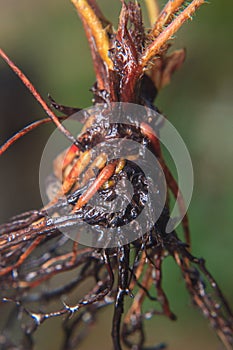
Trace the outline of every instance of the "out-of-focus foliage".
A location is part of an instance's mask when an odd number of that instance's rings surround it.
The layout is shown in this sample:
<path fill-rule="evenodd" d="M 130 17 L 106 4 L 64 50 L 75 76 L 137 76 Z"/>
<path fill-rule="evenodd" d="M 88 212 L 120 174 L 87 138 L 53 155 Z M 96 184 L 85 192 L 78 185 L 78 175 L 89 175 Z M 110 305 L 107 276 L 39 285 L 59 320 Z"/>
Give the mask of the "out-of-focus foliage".
<path fill-rule="evenodd" d="M 194 195 L 189 211 L 194 255 L 205 257 L 209 268 L 213 273 L 229 300 L 233 305 L 232 253 L 233 241 L 233 188 L 232 183 L 233 169 L 232 165 L 233 149 L 232 133 L 233 129 L 233 104 L 232 100 L 233 82 L 233 69 L 232 20 L 233 2 L 226 0 L 213 0 L 208 4 L 202 6 L 192 22 L 185 24 L 174 40 L 174 46 L 178 48 L 183 47 L 187 49 L 186 62 L 180 71 L 175 74 L 171 84 L 162 91 L 157 101 L 157 105 L 168 117 L 184 138 L 192 157 L 195 177 Z M 0 43 L 3 48 L 31 79 L 44 97 L 49 93 L 60 103 L 82 107 L 91 106 L 91 94 L 88 90 L 94 82 L 94 74 L 88 47 L 82 27 L 75 11 L 69 1 L 58 0 L 38 1 L 21 0 L 17 2 L 0 0 Z M 38 167 L 43 147 L 53 127 L 43 126 L 14 145 L 0 160 L 0 216 L 1 222 L 10 216 L 28 209 L 41 207 L 38 180 Z M 207 350 L 217 349 L 218 341 L 199 313 L 192 308 L 178 272 L 168 265 L 164 275 L 169 290 L 172 309 L 180 316 L 176 324 L 160 318 L 149 324 L 152 336 L 158 332 L 158 342 L 165 340 L 170 343 L 173 350 L 192 349 L 200 348 Z M 0 62 L 0 144 L 6 138 L 29 122 L 44 116 L 44 113 L 4 62 Z M 82 348 L 86 350 L 94 347 L 98 349 L 111 347 L 111 339 L 104 340 L 109 329 L 108 320 L 109 311 L 105 312 L 105 316 L 90 338 L 85 341 Z M 117 24 L 120 4 L 118 0 L 98 0 L 106 16 Z M 46 339 L 46 327 L 43 327 L 38 336 Z M 55 345 L 46 341 L 44 349 L 52 349 Z M 139 2 L 144 6 L 144 0 Z"/>

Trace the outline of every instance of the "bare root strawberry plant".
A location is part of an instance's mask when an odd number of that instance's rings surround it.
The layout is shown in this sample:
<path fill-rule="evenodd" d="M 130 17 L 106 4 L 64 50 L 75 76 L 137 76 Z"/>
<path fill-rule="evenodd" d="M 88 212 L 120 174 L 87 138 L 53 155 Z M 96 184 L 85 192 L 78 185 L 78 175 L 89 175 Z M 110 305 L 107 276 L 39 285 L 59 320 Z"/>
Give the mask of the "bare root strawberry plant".
<path fill-rule="evenodd" d="M 132 126 L 121 123 L 101 124 L 95 114 L 87 113 L 81 109 L 61 105 L 50 98 L 47 104 L 21 70 L 15 65 L 2 49 L 0 55 L 19 77 L 47 113 L 47 117 L 32 123 L 7 140 L 0 148 L 1 155 L 20 137 L 42 124 L 52 122 L 70 141 L 70 147 L 54 160 L 54 177 L 61 181 L 61 186 L 45 207 L 18 215 L 0 226 L 0 253 L 1 304 L 12 304 L 12 310 L 5 318 L 0 341 L 1 349 L 31 349 L 35 346 L 34 335 L 42 323 L 49 325 L 48 320 L 55 317 L 62 318 L 63 342 L 60 347 L 65 350 L 79 348 L 80 343 L 90 330 L 91 325 L 96 322 L 98 311 L 108 306 L 113 308 L 111 337 L 114 349 L 162 349 L 166 345 L 148 346 L 144 324 L 146 319 L 163 315 L 172 320 L 176 319 L 163 286 L 162 262 L 170 256 L 179 268 L 188 292 L 194 304 L 208 320 L 225 348 L 231 350 L 233 343 L 233 314 L 218 285 L 206 267 L 204 259 L 193 256 L 191 252 L 188 217 L 185 213 L 185 204 L 179 185 L 166 164 L 161 148 L 159 136 L 163 123 L 157 124 L 156 135 L 151 128 L 155 121 L 148 111 L 152 110 L 159 119 L 160 113 L 153 103 L 161 88 L 170 82 L 173 72 L 181 66 L 185 57 L 184 49 L 170 52 L 171 40 L 180 27 L 193 16 L 205 0 L 169 0 L 160 12 L 156 0 L 146 0 L 151 29 L 145 31 L 139 2 L 123 1 L 117 29 L 104 17 L 95 0 L 71 0 L 82 21 L 90 48 L 97 82 L 92 87 L 94 106 L 104 105 L 107 111 L 110 103 L 132 103 L 145 107 L 148 112 L 141 123 Z M 115 246 L 106 246 L 101 231 L 130 224 L 134 231 L 133 221 L 143 210 L 147 197 L 149 184 L 144 174 L 134 161 L 137 156 L 131 152 L 128 159 L 107 160 L 104 150 L 98 157 L 92 150 L 98 143 L 116 139 L 130 139 L 149 149 L 158 159 L 167 183 L 166 200 L 159 217 L 153 226 L 133 241 Z M 90 205 L 90 201 L 97 192 L 106 202 L 125 196 L 124 189 L 118 187 L 118 182 L 128 180 L 133 183 L 134 193 L 132 202 L 121 210 L 108 214 Z M 96 235 L 96 246 L 83 246 L 63 234 L 64 229 L 71 229 L 78 232 L 80 219 L 98 228 Z M 170 216 L 169 199 L 170 195 L 177 199 L 182 217 L 183 239 L 179 238 L 175 230 L 167 232 L 166 227 Z M 81 112 L 81 120 L 84 126 L 77 138 L 61 122 L 76 112 Z M 15 322 L 20 325 L 21 332 L 14 337 Z M 75 304 L 68 303 L 70 294 L 77 295 Z M 52 281 L 62 275 L 62 283 L 56 284 Z M 80 298 L 82 285 L 89 286 Z M 56 115 L 56 109 L 62 113 L 62 117 Z"/>

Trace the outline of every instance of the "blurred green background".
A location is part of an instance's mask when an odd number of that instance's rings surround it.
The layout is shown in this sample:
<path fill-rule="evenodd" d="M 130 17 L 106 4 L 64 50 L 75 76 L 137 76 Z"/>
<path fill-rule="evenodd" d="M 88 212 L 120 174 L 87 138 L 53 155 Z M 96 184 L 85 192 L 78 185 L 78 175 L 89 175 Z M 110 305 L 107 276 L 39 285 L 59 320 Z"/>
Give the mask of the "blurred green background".
<path fill-rule="evenodd" d="M 218 281 L 229 301 L 233 306 L 233 204 L 232 167 L 233 151 L 233 58 L 232 20 L 233 2 L 226 0 L 213 0 L 201 7 L 194 19 L 183 27 L 178 33 L 174 41 L 174 48 L 187 48 L 187 57 L 184 65 L 174 76 L 171 84 L 162 91 L 156 102 L 157 106 L 169 119 L 181 134 L 190 152 L 193 163 L 195 179 L 194 191 L 189 213 L 192 236 L 193 254 L 207 259 L 207 265 Z M 80 21 L 72 5 L 67 1 L 62 0 L 18 1 L 0 0 L 0 45 L 17 64 L 21 67 L 44 97 L 49 93 L 60 103 L 73 106 L 86 107 L 90 106 L 92 97 L 89 89 L 95 80 L 88 47 Z M 43 148 L 54 127 L 46 125 L 33 132 L 21 140 L 5 153 L 0 160 L 0 218 L 2 222 L 12 215 L 41 206 L 38 178 L 39 163 Z M 166 341 L 172 350 L 193 349 L 217 350 L 222 348 L 215 335 L 198 311 L 193 308 L 179 273 L 173 262 L 168 260 L 165 273 L 165 284 L 173 311 L 178 315 L 178 321 L 174 323 L 162 318 L 147 322 L 148 339 L 155 342 Z M 44 112 L 15 75 L 10 70 L 4 62 L 0 60 L 0 143 L 29 122 L 44 116 Z M 97 349 L 111 349 L 110 328 L 111 309 L 103 313 L 98 325 L 94 327 L 88 338 L 80 348 L 84 350 Z M 106 16 L 116 25 L 120 7 L 120 0 L 98 0 Z M 43 326 L 37 337 L 42 341 L 35 349 L 57 349 L 56 340 L 51 335 L 48 324 Z M 138 2 L 144 6 L 144 0 Z"/>

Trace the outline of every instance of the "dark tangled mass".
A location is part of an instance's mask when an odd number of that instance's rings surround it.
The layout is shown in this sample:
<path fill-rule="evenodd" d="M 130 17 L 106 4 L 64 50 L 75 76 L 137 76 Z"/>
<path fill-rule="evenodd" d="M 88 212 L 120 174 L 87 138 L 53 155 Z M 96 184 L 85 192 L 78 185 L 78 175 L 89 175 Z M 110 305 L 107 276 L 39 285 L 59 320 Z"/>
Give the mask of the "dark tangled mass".
<path fill-rule="evenodd" d="M 6 315 L 1 325 L 0 349 L 31 349 L 35 346 L 36 332 L 43 322 L 49 327 L 49 319 L 56 317 L 60 318 L 61 350 L 77 349 L 97 319 L 98 311 L 111 304 L 114 310 L 111 322 L 113 346 L 115 350 L 128 349 L 136 350 L 165 348 L 165 343 L 148 347 L 144 323 L 146 319 L 163 315 L 172 320 L 176 319 L 162 284 L 162 269 L 165 258 L 171 257 L 179 268 L 192 301 L 208 320 L 227 350 L 233 346 L 233 317 L 232 312 L 217 283 L 206 268 L 204 259 L 195 258 L 191 253 L 187 215 L 183 215 L 182 225 L 185 238 L 183 242 L 174 230 L 168 233 L 166 227 L 170 217 L 169 199 L 171 195 L 179 199 L 181 213 L 184 205 L 182 195 L 178 196 L 179 188 L 164 160 L 159 141 L 159 133 L 164 121 L 157 108 L 152 105 L 158 91 L 170 80 L 170 76 L 183 60 L 183 51 L 168 55 L 168 40 L 183 22 L 191 16 L 203 1 L 168 1 L 150 32 L 145 33 L 139 4 L 132 2 L 126 4 L 123 0 L 118 29 L 114 30 L 110 23 L 103 16 L 95 1 L 90 0 L 73 2 L 82 20 L 90 46 L 97 80 L 93 88 L 95 106 L 102 106 L 100 115 L 82 110 L 63 106 L 50 99 L 51 106 L 63 113 L 66 118 L 78 112 L 84 126 L 75 143 L 55 159 L 52 184 L 59 180 L 59 189 L 53 193 L 45 207 L 16 216 L 0 227 L 0 269 L 2 308 Z M 111 103 L 129 102 L 143 106 L 147 112 L 139 117 L 140 122 L 135 122 L 130 116 L 126 123 L 110 121 L 108 115 Z M 139 154 L 133 143 L 127 150 L 127 157 L 122 157 L 119 151 L 126 141 L 132 141 L 153 153 L 161 165 L 156 171 L 156 178 L 146 176 L 145 169 L 156 166 L 143 161 L 137 162 Z M 97 231 L 89 246 L 80 245 L 77 238 L 83 229 L 83 221 Z M 144 232 L 135 221 L 148 205 L 148 228 Z M 137 238 L 125 244 L 123 234 L 125 225 L 137 233 Z M 163 172 L 167 187 L 164 204 L 159 195 L 161 191 L 158 184 Z M 111 229 L 119 228 L 118 245 L 111 244 Z M 151 224 L 150 213 L 160 208 L 159 218 Z M 156 201 L 156 207 L 152 206 L 148 192 L 153 181 L 152 191 Z M 59 121 L 48 106 L 46 111 L 59 125 Z M 97 193 L 100 201 L 94 206 L 91 201 Z M 100 203 L 110 204 L 110 210 L 103 209 Z M 106 156 L 107 150 L 116 156 L 110 159 Z M 127 183 L 131 183 L 131 193 L 127 188 Z M 124 106 L 119 103 L 119 114 Z M 71 231 L 75 240 L 68 238 Z M 109 232 L 107 239 L 103 232 Z M 117 141 L 114 147 L 112 141 Z"/>
<path fill-rule="evenodd" d="M 39 325 L 50 318 L 67 315 L 63 325 L 64 340 L 62 349 L 72 349 L 79 344 L 96 318 L 97 311 L 112 303 L 115 309 L 112 324 L 112 336 L 115 349 L 120 349 L 123 344 L 130 349 L 143 349 L 145 338 L 143 323 L 144 319 L 156 315 L 165 315 L 172 320 L 176 319 L 162 286 L 162 263 L 167 256 L 171 256 L 181 269 L 186 285 L 196 305 L 200 307 L 221 337 L 231 341 L 231 324 L 225 315 L 230 314 L 230 310 L 213 278 L 206 269 L 204 260 L 195 258 L 190 254 L 188 244 L 181 241 L 175 232 L 166 233 L 166 225 L 169 218 L 169 208 L 165 205 L 159 218 L 150 230 L 129 244 L 113 248 L 99 249 L 79 247 L 63 234 L 66 230 L 78 232 L 80 219 L 97 227 L 96 240 L 102 243 L 101 228 L 117 227 L 133 221 L 143 208 L 147 200 L 148 184 L 144 172 L 134 161 L 119 159 L 119 166 L 99 190 L 100 197 L 110 202 L 117 197 L 123 203 L 124 191 L 117 189 L 117 181 L 127 180 L 131 182 L 133 187 L 133 194 L 128 205 L 121 205 L 121 209 L 117 211 L 113 205 L 111 214 L 87 204 L 72 212 L 79 199 L 96 179 L 101 170 L 87 177 L 88 167 L 79 179 L 81 186 L 76 190 L 76 181 L 63 199 L 59 198 L 41 210 L 22 214 L 0 228 L 2 261 L 1 277 L 2 296 L 8 301 L 16 304 L 12 311 L 6 324 L 23 323 L 21 338 L 19 347 L 29 348 L 33 347 L 33 335 Z M 117 138 L 121 140 L 129 138 L 153 150 L 150 138 L 145 135 L 139 126 L 128 126 L 121 124 L 111 124 L 104 128 L 96 127 L 94 123 L 77 138 L 84 151 L 72 151 L 73 163 L 76 164 L 81 155 L 106 139 Z M 91 289 L 73 305 L 61 304 L 61 298 L 65 295 L 69 296 L 74 291 L 79 295 L 78 289 L 86 280 L 90 280 Z M 42 286 L 57 275 L 72 270 L 77 271 L 71 280 L 65 278 L 59 286 L 52 282 L 46 289 Z M 4 347 L 11 348 L 13 342 L 7 331 L 3 331 Z M 147 299 L 151 300 L 153 306 L 145 312 L 142 311 L 143 304 Z M 56 300 L 58 309 L 50 312 L 46 311 L 52 300 Z M 24 314 L 23 321 L 12 319 L 12 313 Z M 132 300 L 129 310 L 124 310 L 124 298 Z M 212 285 L 213 293 L 207 292 L 207 284 Z M 134 155 L 133 147 L 129 154 Z"/>

